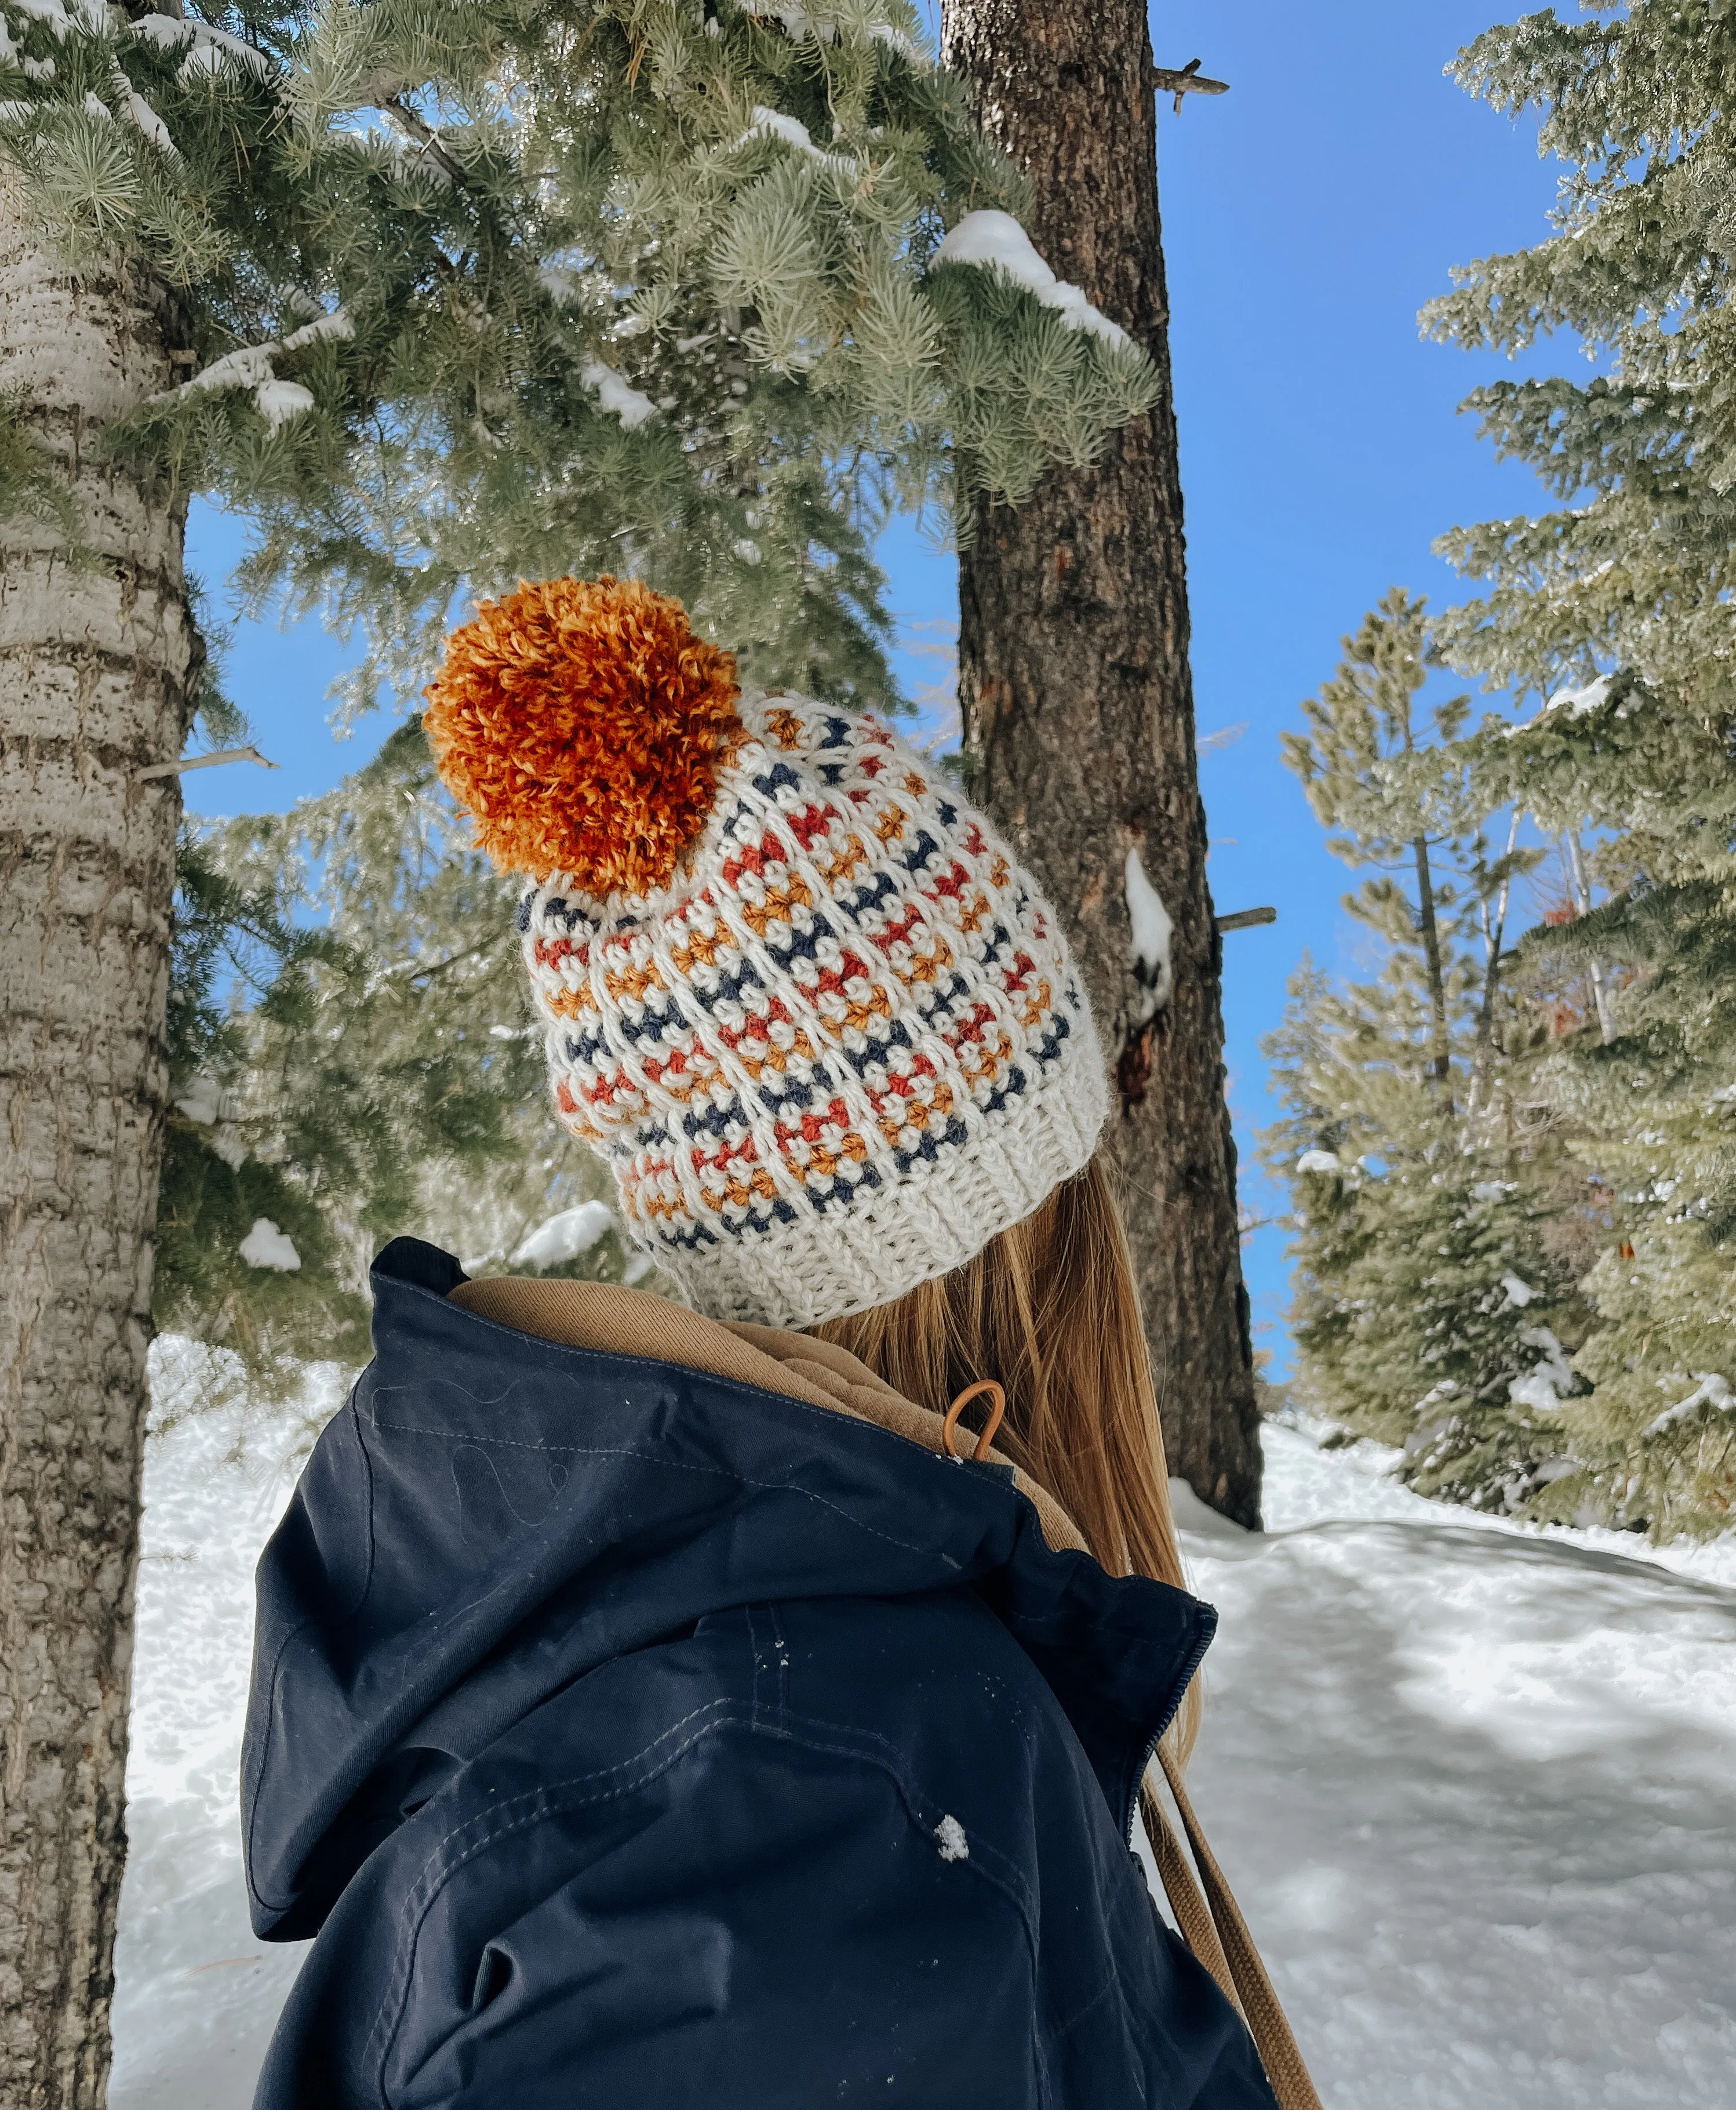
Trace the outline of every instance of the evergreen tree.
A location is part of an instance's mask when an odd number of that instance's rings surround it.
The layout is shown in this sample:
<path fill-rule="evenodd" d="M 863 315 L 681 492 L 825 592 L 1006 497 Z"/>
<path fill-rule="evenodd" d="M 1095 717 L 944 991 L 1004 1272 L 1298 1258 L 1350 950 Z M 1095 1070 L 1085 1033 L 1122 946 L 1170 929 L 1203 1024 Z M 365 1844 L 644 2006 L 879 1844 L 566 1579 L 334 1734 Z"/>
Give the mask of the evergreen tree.
<path fill-rule="evenodd" d="M 1554 233 L 1532 248 L 1473 264 L 1426 318 L 1448 340 L 1517 352 L 1553 331 L 1573 332 L 1598 362 L 1589 378 L 1501 382 L 1471 397 L 1499 451 L 1534 467 L 1560 509 L 1454 532 L 1444 546 L 1489 590 L 1441 623 L 1442 647 L 1457 666 L 1542 700 L 1523 735 L 1490 732 L 1477 760 L 1492 799 L 1519 798 L 1580 867 L 1573 919 L 1531 935 L 1528 952 L 1625 985 L 1557 1064 L 1551 1089 L 1575 1125 L 1587 1174 L 1613 1197 L 1608 1235 L 1585 1280 L 1598 1321 L 1576 1365 L 1596 1386 L 1568 1415 L 1576 1448 L 1595 1469 L 1560 1488 L 1562 1507 L 1667 1533 L 1724 1528 L 1736 1500 L 1736 1117 L 1725 1090 L 1736 1074 L 1736 690 L 1733 685 L 1736 345 L 1730 303 L 1736 16 L 1722 5 L 1638 0 L 1576 24 L 1546 11 L 1487 33 L 1460 56 L 1459 79 L 1499 108 L 1541 111 L 1541 145 L 1566 165 Z"/>
<path fill-rule="evenodd" d="M 1565 1211 L 1558 1136 L 1530 1117 L 1527 1035 L 1503 959 L 1503 903 L 1512 877 L 1535 860 L 1518 851 L 1490 860 L 1462 726 L 1467 700 L 1457 695 L 1418 711 L 1435 655 L 1423 604 L 1395 590 L 1349 640 L 1336 676 L 1303 709 L 1309 731 L 1286 737 L 1286 754 L 1345 862 L 1378 870 L 1344 905 L 1374 940 L 1380 975 L 1338 990 L 1307 962 L 1293 982 L 1286 1024 L 1265 1045 L 1286 1115 L 1263 1139 L 1266 1162 L 1292 1186 L 1297 1272 L 1292 1311 L 1301 1394 L 1348 1429 L 1402 1447 L 1404 1476 L 1422 1492 L 1512 1510 L 1527 1508 L 1571 1470 L 1557 1414 L 1562 1396 L 1580 1389 L 1566 1361 L 1585 1333 L 1585 1313 L 1551 1220 Z"/>
<path fill-rule="evenodd" d="M 251 582 L 362 625 L 369 649 L 350 700 L 418 688 L 454 602 L 531 570 L 640 570 L 680 592 L 759 678 L 784 677 L 839 699 L 884 696 L 884 627 L 866 537 L 888 502 L 1026 492 L 1047 462 L 1088 460 L 1105 428 L 1151 403 L 1151 362 L 1045 269 L 1012 220 L 1023 187 L 971 129 L 958 87 L 925 60 L 903 0 L 772 11 L 696 0 L 346 0 L 147 11 L 88 0 L 8 0 L 0 16 L 0 640 L 9 699 L 0 769 L 0 846 L 18 901 L 0 940 L 0 1002 L 20 1055 L 0 1075 L 0 1126 L 32 1142 L 0 1163 L 0 1700 L 10 1727 L 0 1787 L 0 1976 L 19 1990 L 0 2032 L 0 2091 L 58 2109 L 98 2103 L 106 2067 L 109 1966 L 121 1863 L 128 1646 L 154 1229 L 170 1086 L 166 999 L 182 745 L 201 712 L 202 654 L 181 561 L 187 496 L 211 491 L 261 524 Z M 485 1147 L 493 1074 L 423 1048 L 393 1082 L 408 1110 L 384 1132 L 318 1141 L 243 1094 L 234 1141 L 267 1140 L 251 1161 L 201 1166 L 206 1193 L 237 1212 L 265 1193 L 288 1214 L 302 1158 L 334 1196 L 351 1180 L 390 1192 L 394 1153 L 450 1117 L 456 1164 Z M 188 893 L 278 960 L 263 1030 L 376 971 L 293 938 L 275 889 L 231 876 L 215 854 Z M 336 1295 L 313 1217 L 300 1218 L 310 1255 L 280 1307 Z"/>
<path fill-rule="evenodd" d="M 367 1358 L 366 1269 L 378 1246 L 407 1227 L 451 1246 L 473 1270 L 509 1261 L 521 1270 L 620 1280 L 635 1263 L 604 1197 L 606 1175 L 549 1115 L 542 1048 L 518 952 L 514 892 L 474 850 L 436 776 L 414 717 L 364 770 L 283 817 L 250 817 L 183 835 L 170 1018 L 171 1103 L 158 1220 L 156 1323 L 229 1352 L 228 1366 L 257 1402 L 287 1394 L 308 1360 Z"/>

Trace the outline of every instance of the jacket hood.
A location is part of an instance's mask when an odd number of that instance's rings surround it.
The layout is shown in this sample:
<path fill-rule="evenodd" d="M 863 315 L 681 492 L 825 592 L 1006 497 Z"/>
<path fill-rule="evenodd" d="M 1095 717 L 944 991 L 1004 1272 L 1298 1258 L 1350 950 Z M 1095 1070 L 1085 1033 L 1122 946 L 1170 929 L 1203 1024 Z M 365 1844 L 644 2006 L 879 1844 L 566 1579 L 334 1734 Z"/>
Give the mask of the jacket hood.
<path fill-rule="evenodd" d="M 554 1693 L 613 1659 L 686 1632 L 709 1614 L 763 1602 L 833 1597 L 893 1599 L 973 1587 L 1018 1641 L 1060 1702 L 1125 1835 L 1140 1775 L 1211 1637 L 1216 1614 L 1188 1594 L 1141 1578 L 1112 1578 L 1085 1552 L 1051 1550 L 1034 1508 L 1004 1469 L 942 1459 L 903 1436 L 813 1401 L 665 1360 L 563 1345 L 506 1327 L 449 1298 L 466 1276 L 452 1257 L 414 1239 L 396 1240 L 373 1269 L 374 1358 L 319 1441 L 259 1569 L 254 1673 L 242 1773 L 243 1832 L 255 1931 L 288 1940 L 312 1935 L 366 1855 L 459 1769 Z"/>

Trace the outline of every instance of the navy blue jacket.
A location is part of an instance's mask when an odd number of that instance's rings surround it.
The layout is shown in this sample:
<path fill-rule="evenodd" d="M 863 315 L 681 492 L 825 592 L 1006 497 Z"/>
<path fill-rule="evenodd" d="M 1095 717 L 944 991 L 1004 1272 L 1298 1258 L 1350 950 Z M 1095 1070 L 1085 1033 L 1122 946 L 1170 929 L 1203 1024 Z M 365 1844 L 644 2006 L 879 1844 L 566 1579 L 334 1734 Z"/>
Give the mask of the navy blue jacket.
<path fill-rule="evenodd" d="M 446 1302 L 462 1271 L 433 1247 L 400 1239 L 376 1263 L 375 1359 L 321 1439 L 260 1566 L 254 1676 L 243 1767 L 243 1832 L 254 1927 L 263 1938 L 316 1939 L 269 2048 L 255 2110 L 808 2110 L 867 2103 L 950 2110 L 1273 2110 L 1253 2044 L 1214 1984 L 1157 1917 L 1128 1846 L 1137 1782 L 1210 1636 L 1214 1614 L 1187 1595 L 1046 1547 L 1032 1506 L 993 1468 L 957 1465 L 847 1415 L 678 1366 L 542 1343 Z"/>

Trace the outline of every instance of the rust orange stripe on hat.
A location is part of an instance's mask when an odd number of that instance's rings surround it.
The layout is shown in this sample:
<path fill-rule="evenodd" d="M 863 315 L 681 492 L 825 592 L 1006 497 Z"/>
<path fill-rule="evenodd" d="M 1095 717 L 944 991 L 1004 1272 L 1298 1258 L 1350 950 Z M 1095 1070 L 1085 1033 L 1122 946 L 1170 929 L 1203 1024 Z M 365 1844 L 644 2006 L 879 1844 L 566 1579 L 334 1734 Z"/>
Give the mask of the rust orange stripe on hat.
<path fill-rule="evenodd" d="M 426 690 L 425 727 L 441 778 L 474 822 L 477 843 L 501 869 L 541 881 L 561 872 L 595 896 L 648 893 L 667 884 L 703 828 L 715 800 L 717 771 L 744 738 L 734 657 L 694 635 L 681 604 L 633 581 L 525 582 L 451 634 L 442 671 Z"/>

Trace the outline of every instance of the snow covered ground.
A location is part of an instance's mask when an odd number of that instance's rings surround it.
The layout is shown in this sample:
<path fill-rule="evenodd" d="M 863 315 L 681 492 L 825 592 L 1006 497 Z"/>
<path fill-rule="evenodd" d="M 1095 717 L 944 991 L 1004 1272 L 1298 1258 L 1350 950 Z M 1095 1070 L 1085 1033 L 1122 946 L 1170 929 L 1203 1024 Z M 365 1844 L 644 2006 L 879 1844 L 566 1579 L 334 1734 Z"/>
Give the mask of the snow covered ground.
<path fill-rule="evenodd" d="M 1736 1545 L 1661 1554 L 1610 1533 L 1530 1532 L 1416 1499 L 1386 1479 L 1377 1451 L 1321 1452 L 1306 1429 L 1268 1429 L 1267 1533 L 1246 1536 L 1191 1504 L 1183 1521 L 1196 1585 L 1223 1615 L 1209 1664 L 1208 1727 L 1191 1774 L 1196 1800 L 1286 2000 L 1328 2110 L 1722 2110 L 1736 2103 Z M 218 1415 L 175 1427 L 151 1448 L 129 1788 L 132 1852 L 122 1903 L 112 2110 L 245 2110 L 261 2052 L 301 1952 L 256 1943 L 248 1931 L 239 1872 L 235 1777 L 248 1659 L 252 1564 L 289 1483 L 251 1445 L 248 1462 L 228 1462 L 236 1424 Z"/>

